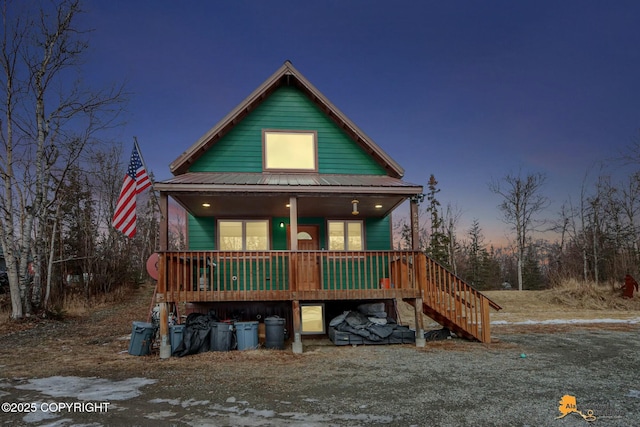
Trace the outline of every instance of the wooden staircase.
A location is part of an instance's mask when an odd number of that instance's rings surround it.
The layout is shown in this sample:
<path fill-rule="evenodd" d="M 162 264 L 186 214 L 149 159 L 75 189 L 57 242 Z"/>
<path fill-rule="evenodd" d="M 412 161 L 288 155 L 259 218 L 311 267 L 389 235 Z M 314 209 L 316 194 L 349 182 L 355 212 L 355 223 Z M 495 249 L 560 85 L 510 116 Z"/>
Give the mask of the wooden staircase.
<path fill-rule="evenodd" d="M 460 337 L 485 343 L 491 342 L 490 325 L 490 308 L 497 310 L 502 309 L 499 305 L 454 274 L 437 262 L 424 254 L 416 254 L 416 268 L 417 282 L 422 294 L 422 312 Z M 415 300 L 407 300 L 410 304 L 415 305 Z"/>

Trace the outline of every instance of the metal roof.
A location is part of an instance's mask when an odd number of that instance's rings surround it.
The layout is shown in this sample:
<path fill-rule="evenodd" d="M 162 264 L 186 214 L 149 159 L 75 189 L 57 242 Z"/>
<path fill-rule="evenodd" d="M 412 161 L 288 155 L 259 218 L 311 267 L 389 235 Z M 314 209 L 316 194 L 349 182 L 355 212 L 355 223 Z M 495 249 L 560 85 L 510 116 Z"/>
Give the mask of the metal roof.
<path fill-rule="evenodd" d="M 188 172 L 155 184 L 156 189 L 162 191 L 187 191 L 218 190 L 236 191 L 240 189 L 259 191 L 278 192 L 287 192 L 305 190 L 305 192 L 322 191 L 340 192 L 342 190 L 351 190 L 356 189 L 360 191 L 385 192 L 408 194 L 416 194 L 422 192 L 422 186 L 406 182 L 399 179 L 384 175 L 353 175 L 331 174 L 314 174 L 256 173 L 234 173 Z"/>

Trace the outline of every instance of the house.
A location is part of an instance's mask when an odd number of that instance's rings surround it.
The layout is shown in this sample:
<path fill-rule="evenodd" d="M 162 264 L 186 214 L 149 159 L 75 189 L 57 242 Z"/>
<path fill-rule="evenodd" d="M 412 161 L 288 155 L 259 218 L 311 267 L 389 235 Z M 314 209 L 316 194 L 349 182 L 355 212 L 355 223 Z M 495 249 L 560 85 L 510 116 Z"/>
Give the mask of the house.
<path fill-rule="evenodd" d="M 423 186 L 402 181 L 404 170 L 287 61 L 242 102 L 170 165 L 174 178 L 155 184 L 164 216 L 161 225 L 157 300 L 164 314 L 168 303 L 186 302 L 190 311 L 214 310 L 222 317 L 238 316 L 248 321 L 274 314 L 286 318 L 288 331 L 292 331 L 294 351 L 302 351 L 302 335 L 324 333 L 331 317 L 363 301 L 384 302 L 391 314 L 398 299 L 409 301 L 415 308 L 416 324 L 421 325 L 423 312 L 462 336 L 486 342 L 490 340 L 489 307 L 500 307 L 419 251 L 415 243 L 412 250 L 393 251 L 391 214 L 402 203 L 409 201 L 413 236 L 416 243 L 418 231 L 418 205 L 422 198 Z M 169 196 L 188 211 L 188 251 L 167 251 L 167 210 Z M 417 330 L 417 345 L 423 345 L 422 330 Z"/>

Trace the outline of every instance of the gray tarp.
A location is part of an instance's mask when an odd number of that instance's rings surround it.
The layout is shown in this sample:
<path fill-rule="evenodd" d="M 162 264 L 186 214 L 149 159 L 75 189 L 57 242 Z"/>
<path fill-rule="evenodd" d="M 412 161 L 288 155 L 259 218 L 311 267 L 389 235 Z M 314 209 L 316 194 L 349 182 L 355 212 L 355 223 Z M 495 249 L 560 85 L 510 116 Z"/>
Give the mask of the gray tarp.
<path fill-rule="evenodd" d="M 346 311 L 330 321 L 330 326 L 335 328 L 335 330 L 355 334 L 371 341 L 380 341 L 390 336 L 397 327 L 395 320 L 391 318 L 386 318 L 385 324 L 379 324 L 383 322 L 373 321 L 375 319 L 380 319 L 380 316 L 373 317 L 369 317 L 357 311 Z"/>

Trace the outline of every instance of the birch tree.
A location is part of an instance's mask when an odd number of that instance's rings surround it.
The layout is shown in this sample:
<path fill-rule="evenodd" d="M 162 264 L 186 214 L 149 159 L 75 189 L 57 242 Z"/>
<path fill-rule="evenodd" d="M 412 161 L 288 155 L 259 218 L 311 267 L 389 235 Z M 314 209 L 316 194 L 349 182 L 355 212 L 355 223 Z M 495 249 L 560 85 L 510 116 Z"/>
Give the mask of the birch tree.
<path fill-rule="evenodd" d="M 516 174 L 510 173 L 500 180 L 492 181 L 489 185 L 490 190 L 502 198 L 499 207 L 503 215 L 503 221 L 510 226 L 516 237 L 517 263 L 518 289 L 523 290 L 523 264 L 530 236 L 539 224 L 536 216 L 548 206 L 549 201 L 541 192 L 547 177 L 541 173 L 531 173 L 522 177 L 522 173 Z"/>
<path fill-rule="evenodd" d="M 81 69 L 83 54 L 88 49 L 87 32 L 76 25 L 77 18 L 82 12 L 79 0 L 65 0 L 35 3 L 5 0 L 2 4 L 2 17 L 3 27 L 0 57 L 0 86 L 2 90 L 0 123 L 1 127 L 0 177 L 3 185 L 0 195 L 0 242 L 5 258 L 9 277 L 12 307 L 12 318 L 17 319 L 30 314 L 31 303 L 40 304 L 41 288 L 39 276 L 49 246 L 43 239 L 38 226 L 44 223 L 56 202 L 56 195 L 71 165 L 77 165 L 87 146 L 95 141 L 96 133 L 114 125 L 124 97 L 119 87 L 95 91 L 81 84 Z M 28 268 L 31 261 L 36 273 L 34 282 Z"/>

